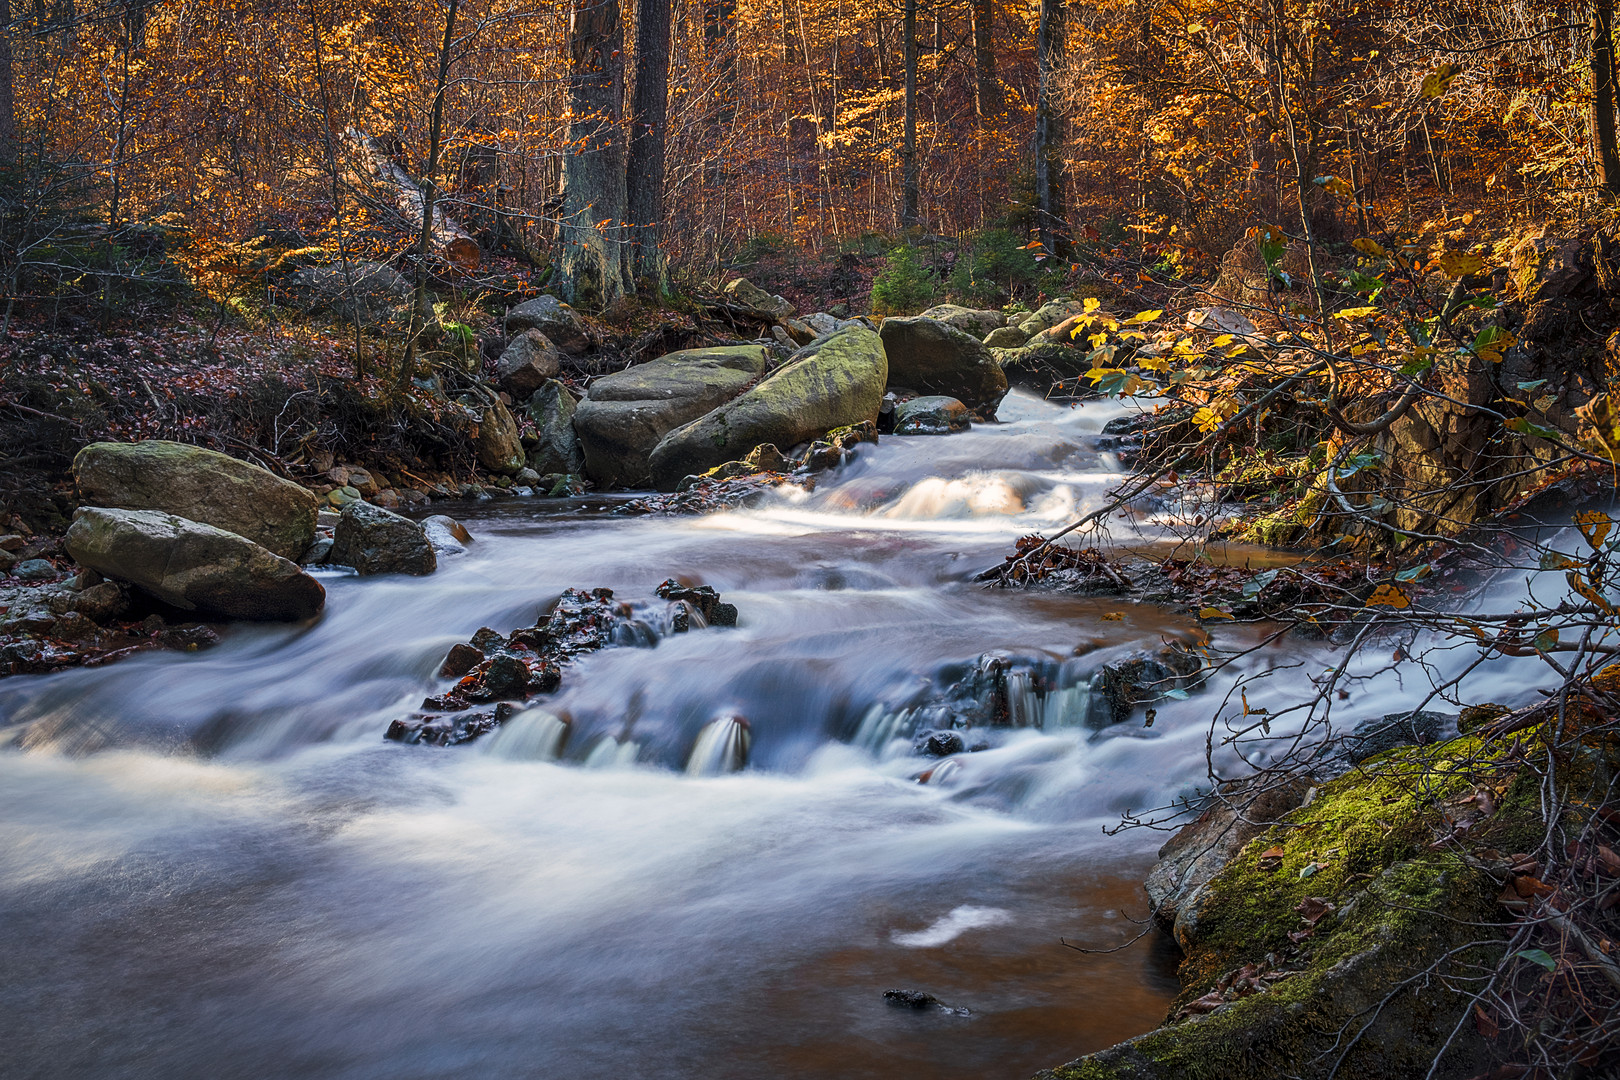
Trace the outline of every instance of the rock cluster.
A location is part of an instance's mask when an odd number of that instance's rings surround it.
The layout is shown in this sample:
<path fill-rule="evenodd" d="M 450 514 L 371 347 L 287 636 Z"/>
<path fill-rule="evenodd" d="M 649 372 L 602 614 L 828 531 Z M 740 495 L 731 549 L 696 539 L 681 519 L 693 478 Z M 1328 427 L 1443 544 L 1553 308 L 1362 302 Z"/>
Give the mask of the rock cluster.
<path fill-rule="evenodd" d="M 708 586 L 688 586 L 670 578 L 656 589 L 662 605 L 638 605 L 616 600 L 611 589 L 569 590 L 532 626 L 503 635 L 490 628 L 480 629 L 469 642 L 452 647 L 438 674 L 457 680 L 448 690 L 425 699 L 419 712 L 393 721 L 385 733 L 387 740 L 448 746 L 473 741 L 518 712 L 524 700 L 558 690 L 565 666 L 581 655 L 614 646 L 652 646 L 661 637 L 699 627 L 736 625 L 738 611 Z"/>

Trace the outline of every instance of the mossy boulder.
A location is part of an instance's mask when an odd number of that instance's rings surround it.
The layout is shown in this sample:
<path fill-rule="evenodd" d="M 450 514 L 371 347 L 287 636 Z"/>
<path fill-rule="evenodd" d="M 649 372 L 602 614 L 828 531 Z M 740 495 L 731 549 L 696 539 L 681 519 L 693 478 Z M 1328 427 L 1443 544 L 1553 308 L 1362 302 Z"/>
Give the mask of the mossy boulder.
<path fill-rule="evenodd" d="M 600 486 L 643 487 L 651 482 L 650 453 L 669 432 L 706 414 L 743 393 L 762 376 L 768 355 L 761 345 L 735 345 L 675 352 L 596 380 L 573 414 L 573 424 L 583 450 L 586 473 Z"/>
<path fill-rule="evenodd" d="M 1006 318 L 999 310 L 975 309 L 948 303 L 934 306 L 922 312 L 921 316 L 943 322 L 982 340 L 989 334 L 1005 325 Z"/>
<path fill-rule="evenodd" d="M 294 563 L 233 532 L 159 511 L 84 507 L 78 511 L 64 541 L 68 552 L 81 566 L 126 583 L 171 606 L 208 618 L 278 621 L 302 620 L 317 614 L 325 603 L 324 587 Z"/>
<path fill-rule="evenodd" d="M 528 412 L 536 427 L 538 437 L 529 450 L 527 458 L 528 467 L 542 476 L 555 473 L 577 475 L 585 473 L 585 457 L 572 423 L 578 402 L 563 384 L 553 379 L 545 382 L 528 400 Z"/>
<path fill-rule="evenodd" d="M 1501 958 L 1503 947 L 1490 927 L 1504 919 L 1496 904 L 1503 882 L 1473 850 L 1530 850 L 1541 828 L 1537 806 L 1537 777 L 1500 750 L 1467 736 L 1443 744 L 1394 750 L 1319 788 L 1303 804 L 1241 846 L 1199 892 L 1184 898 L 1175 925 L 1185 956 L 1180 972 L 1183 989 L 1166 1024 L 1147 1034 L 1037 1075 L 1042 1080 L 1265 1080 L 1282 1075 L 1325 1078 L 1336 1065 L 1338 1077 L 1424 1077 L 1444 1047 L 1439 1077 L 1471 1077 L 1489 1069 L 1487 1049 L 1472 1023 L 1459 1023 L 1470 999 L 1447 988 L 1447 978 L 1475 976 Z M 1470 825 L 1467 847 L 1434 841 L 1451 830 L 1447 815 L 1481 783 L 1503 787 L 1493 812 Z M 1246 970 L 1264 977 L 1234 994 L 1234 974 Z"/>
<path fill-rule="evenodd" d="M 202 447 L 160 440 L 131 443 L 94 442 L 80 451 L 71 466 L 82 503 L 91 506 L 130 510 L 156 510 L 237 534 L 286 559 L 297 560 L 315 539 L 318 500 L 310 491 L 255 465 Z"/>
<path fill-rule="evenodd" d="M 887 360 L 889 384 L 926 394 L 953 397 L 984 416 L 992 416 L 1008 389 L 1008 381 L 999 364 L 979 339 L 943 321 L 923 316 L 884 319 L 880 331 Z"/>
<path fill-rule="evenodd" d="M 653 450 L 650 459 L 652 479 L 660 491 L 674 491 L 682 479 L 744 456 L 765 443 L 791 448 L 839 428 L 877 419 L 889 369 L 880 335 L 861 327 L 850 327 L 820 339 L 794 354 L 784 366 L 741 396 L 668 433 Z"/>
<path fill-rule="evenodd" d="M 514 475 L 525 467 L 526 460 L 515 418 L 501 401 L 497 400 L 490 403 L 483 412 L 474 442 L 478 462 L 485 470 L 502 475 Z"/>

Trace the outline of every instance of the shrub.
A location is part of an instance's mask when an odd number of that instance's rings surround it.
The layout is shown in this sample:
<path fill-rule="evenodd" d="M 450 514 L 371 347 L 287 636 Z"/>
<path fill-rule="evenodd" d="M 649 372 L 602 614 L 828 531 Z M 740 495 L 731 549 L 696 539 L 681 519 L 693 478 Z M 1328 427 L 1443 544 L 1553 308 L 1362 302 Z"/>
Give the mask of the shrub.
<path fill-rule="evenodd" d="M 932 270 L 920 262 L 914 249 L 905 246 L 894 249 L 890 254 L 885 269 L 874 277 L 871 296 L 873 314 L 882 316 L 915 314 L 932 305 L 938 290 L 938 282 Z"/>

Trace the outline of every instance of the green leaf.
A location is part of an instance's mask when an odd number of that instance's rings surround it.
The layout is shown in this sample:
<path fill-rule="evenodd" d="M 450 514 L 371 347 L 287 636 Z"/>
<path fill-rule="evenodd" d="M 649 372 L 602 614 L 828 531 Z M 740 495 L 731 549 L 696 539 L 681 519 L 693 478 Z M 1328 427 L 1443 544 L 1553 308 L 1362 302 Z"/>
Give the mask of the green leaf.
<path fill-rule="evenodd" d="M 1176 688 L 1164 692 L 1162 696 L 1168 698 L 1176 700 L 1185 700 L 1191 697 L 1189 691 L 1180 688 Z"/>
<path fill-rule="evenodd" d="M 1256 575 L 1245 583 L 1242 592 L 1245 599 L 1253 599 L 1278 576 L 1279 570 L 1273 569 Z"/>
<path fill-rule="evenodd" d="M 1551 972 L 1556 970 L 1557 964 L 1556 960 L 1546 951 L 1538 948 L 1533 948 L 1519 951 L 1516 956 L 1539 965 Z"/>
<path fill-rule="evenodd" d="M 1410 377 L 1423 373 L 1433 367 L 1434 363 L 1432 356 L 1424 355 L 1409 361 L 1399 369 L 1401 374 Z"/>
<path fill-rule="evenodd" d="M 1406 582 L 1421 580 L 1429 575 L 1432 571 L 1432 566 L 1426 563 L 1401 570 L 1394 575 L 1395 581 Z"/>
<path fill-rule="evenodd" d="M 1504 422 L 1505 428 L 1518 434 L 1556 441 L 1561 438 L 1561 432 L 1534 423 L 1525 418 L 1514 418 Z"/>
<path fill-rule="evenodd" d="M 1516 383 L 1519 390 L 1526 391 L 1532 391 L 1547 383 L 1547 379 L 1541 379 L 1530 381 L 1523 381 Z"/>
<path fill-rule="evenodd" d="M 1539 651 L 1544 653 L 1556 649 L 1559 641 L 1559 631 L 1555 628 L 1547 628 L 1538 633 L 1534 640 L 1534 647 Z"/>
<path fill-rule="evenodd" d="M 1541 556 L 1539 566 L 1540 570 L 1564 570 L 1585 567 L 1585 561 L 1574 559 L 1557 551 L 1548 551 Z"/>

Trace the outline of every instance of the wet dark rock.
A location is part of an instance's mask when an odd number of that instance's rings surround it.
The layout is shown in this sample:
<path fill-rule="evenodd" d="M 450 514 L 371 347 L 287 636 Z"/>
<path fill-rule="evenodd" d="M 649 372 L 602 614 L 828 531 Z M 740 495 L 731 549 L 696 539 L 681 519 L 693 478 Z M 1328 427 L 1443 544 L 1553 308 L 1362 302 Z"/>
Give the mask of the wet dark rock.
<path fill-rule="evenodd" d="M 960 732 L 948 730 L 933 730 L 919 733 L 914 739 L 914 749 L 920 755 L 932 757 L 945 757 L 966 752 L 967 744 Z"/>
<path fill-rule="evenodd" d="M 329 558 L 334 564 L 353 567 L 361 576 L 390 573 L 401 573 L 420 576 L 433 573 L 437 567 L 435 551 L 422 525 L 386 509 L 362 502 L 354 502 L 345 506 L 341 512 Z"/>
<path fill-rule="evenodd" d="M 320 537 L 313 542 L 300 561 L 304 565 L 323 565 L 329 563 L 335 540 L 329 537 Z"/>
<path fill-rule="evenodd" d="M 81 641 L 94 640 L 101 632 L 101 626 L 86 616 L 77 612 L 70 611 L 55 619 L 50 631 L 50 636 L 66 641 Z"/>
<path fill-rule="evenodd" d="M 1420 711 L 1409 713 L 1393 713 L 1358 723 L 1351 732 L 1338 740 L 1336 746 L 1326 751 L 1328 763 L 1321 771 L 1327 775 L 1366 761 L 1378 755 L 1399 747 L 1429 744 L 1456 734 L 1458 726 L 1456 716 L 1437 712 Z"/>
<path fill-rule="evenodd" d="M 51 580 L 59 576 L 59 570 L 50 562 L 43 559 L 29 559 L 16 564 L 12 572 L 17 579 L 28 582 L 34 582 Z"/>
<path fill-rule="evenodd" d="M 943 1007 L 943 1003 L 932 995 L 922 991 L 906 989 L 891 989 L 885 991 L 883 995 L 885 1001 L 892 1006 L 920 1010 Z"/>
<path fill-rule="evenodd" d="M 416 715 L 392 721 L 384 736 L 390 740 L 446 746 L 468 742 L 481 736 L 518 711 L 520 703 L 533 696 L 553 693 L 560 687 L 564 667 L 579 656 L 612 646 L 654 646 L 660 637 L 687 629 L 694 612 L 709 625 L 734 625 L 737 611 L 708 586 L 687 586 L 670 579 L 659 590 L 662 606 L 637 605 L 616 600 L 611 589 L 568 590 L 534 624 L 504 636 L 490 627 L 480 628 L 468 643 L 456 644 L 447 656 L 438 674 L 458 681 L 447 691 L 427 697 Z M 491 711 L 475 707 L 497 702 Z"/>
<path fill-rule="evenodd" d="M 424 534 L 438 556 L 465 552 L 467 545 L 473 543 L 473 538 L 466 528 L 454 518 L 442 514 L 429 516 L 421 521 Z"/>
<path fill-rule="evenodd" d="M 440 676 L 458 678 L 468 673 L 485 660 L 485 655 L 480 649 L 470 644 L 459 643 L 451 649 L 439 671 Z"/>
<path fill-rule="evenodd" d="M 968 430 L 971 426 L 968 408 L 954 397 L 936 395 L 914 398 L 895 406 L 894 435 L 944 435 Z"/>
<path fill-rule="evenodd" d="M 1180 647 L 1168 646 L 1153 652 L 1142 651 L 1103 666 L 1094 675 L 1092 681 L 1092 701 L 1087 723 L 1095 728 L 1127 722 L 1136 707 L 1159 699 L 1169 692 L 1189 688 L 1202 670 L 1202 661 L 1190 651 Z"/>
<path fill-rule="evenodd" d="M 99 623 L 104 623 L 123 614 L 128 609 L 129 601 L 126 591 L 115 582 L 103 580 L 80 591 L 71 598 L 72 610 Z"/>

